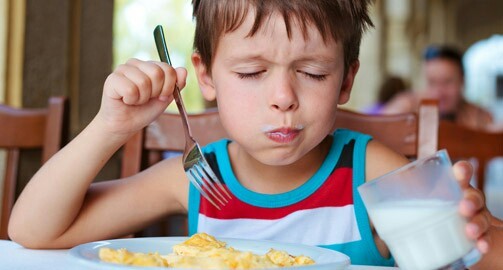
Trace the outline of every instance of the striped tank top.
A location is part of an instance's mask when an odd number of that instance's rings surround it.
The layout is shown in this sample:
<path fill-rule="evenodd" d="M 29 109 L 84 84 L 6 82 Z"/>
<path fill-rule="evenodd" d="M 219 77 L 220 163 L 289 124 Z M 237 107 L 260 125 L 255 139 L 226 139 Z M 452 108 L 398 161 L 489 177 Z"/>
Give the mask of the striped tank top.
<path fill-rule="evenodd" d="M 344 253 L 350 257 L 352 264 L 388 266 L 394 266 L 394 260 L 383 258 L 378 251 L 374 242 L 366 210 L 356 188 L 364 182 L 366 146 L 371 137 L 357 132 L 341 129 L 333 134 L 333 143 L 326 158 L 317 172 L 301 186 L 288 192 L 279 194 L 263 194 L 254 192 L 241 185 L 233 172 L 227 150 L 228 140 L 224 139 L 205 146 L 203 150 L 208 161 L 216 174 L 224 183 L 232 197 L 228 204 L 221 210 L 215 208 L 191 185 L 189 189 L 189 235 L 199 232 L 205 232 L 218 237 L 265 240 L 321 246 Z"/>

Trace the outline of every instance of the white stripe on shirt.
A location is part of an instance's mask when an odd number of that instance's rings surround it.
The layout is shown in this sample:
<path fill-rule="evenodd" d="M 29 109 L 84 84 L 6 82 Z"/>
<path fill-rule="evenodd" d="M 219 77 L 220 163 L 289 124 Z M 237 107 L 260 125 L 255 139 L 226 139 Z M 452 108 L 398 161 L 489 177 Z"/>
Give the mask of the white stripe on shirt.
<path fill-rule="evenodd" d="M 341 207 L 324 207 L 312 209 L 302 210 L 292 213 L 280 219 L 267 220 L 261 219 L 217 219 L 208 217 L 199 213 L 198 222 L 198 232 L 205 232 L 218 237 L 271 240 L 288 243 L 300 243 L 308 245 L 327 245 L 351 242 L 356 241 L 361 239 L 357 224 L 353 205 L 348 205 Z M 333 224 L 333 226 L 327 226 L 327 224 Z"/>

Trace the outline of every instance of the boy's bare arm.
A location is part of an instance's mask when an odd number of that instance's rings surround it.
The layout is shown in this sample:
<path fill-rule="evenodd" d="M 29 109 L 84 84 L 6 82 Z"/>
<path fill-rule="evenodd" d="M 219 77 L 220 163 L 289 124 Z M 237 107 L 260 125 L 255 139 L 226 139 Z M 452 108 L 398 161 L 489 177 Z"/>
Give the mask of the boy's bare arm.
<path fill-rule="evenodd" d="M 161 114 L 172 99 L 172 92 L 176 81 L 183 88 L 186 74 L 184 70 L 176 72 L 166 64 L 157 62 L 146 62 L 133 59 L 116 69 L 107 79 L 105 83 L 101 108 L 97 115 L 89 125 L 71 142 L 46 163 L 29 182 L 14 207 L 9 226 L 9 233 L 12 239 L 28 247 L 44 248 L 68 247 L 82 242 L 115 236 L 132 231 L 164 211 L 183 211 L 183 207 L 175 201 L 185 202 L 182 194 L 187 189 L 180 180 L 184 180 L 183 168 L 174 165 L 173 161 L 167 161 L 162 168 L 157 166 L 146 172 L 122 181 L 99 184 L 90 188 L 91 183 L 109 158 L 127 139 Z M 136 207 L 151 206 L 155 200 L 163 197 L 146 193 L 153 190 L 166 192 L 162 195 L 168 198 L 160 201 L 169 205 L 151 209 L 142 215 Z M 179 180 L 180 185 L 172 185 L 166 182 L 167 178 Z M 144 204 L 137 204 L 138 197 L 146 200 Z M 107 227 L 103 220 L 111 220 Z"/>
<path fill-rule="evenodd" d="M 366 182 L 374 179 L 398 168 L 405 165 L 409 162 L 406 158 L 399 154 L 398 154 L 382 144 L 376 141 L 370 141 L 367 147 L 366 159 L 365 180 Z M 384 258 L 388 258 L 390 254 L 389 250 L 383 240 L 379 237 L 374 229 L 373 229 L 374 235 L 374 240 L 378 249 L 380 253 Z M 373 224 L 371 222 L 371 227 L 373 228 Z"/>
<path fill-rule="evenodd" d="M 409 163 L 409 162 L 404 156 L 397 153 L 392 150 L 384 145 L 376 141 L 370 141 L 367 147 L 366 162 L 366 172 L 365 170 L 366 181 L 370 181 Z"/>
<path fill-rule="evenodd" d="M 130 178 L 93 184 L 89 187 L 100 164 L 100 159 L 104 160 L 104 150 L 94 140 L 93 144 L 97 148 L 89 147 L 86 140 L 78 141 L 85 138 L 76 138 L 69 147 L 64 149 L 42 169 L 37 174 L 26 188 L 16 204 L 9 227 L 10 236 L 15 241 L 29 248 L 69 248 L 77 244 L 104 239 L 120 237 L 136 231 L 163 215 L 170 213 L 185 211 L 187 199 L 187 182 L 179 159 L 166 161 Z M 76 157 L 74 153 L 81 153 Z M 82 148 L 77 148 L 81 144 Z"/>
<path fill-rule="evenodd" d="M 89 187 L 96 175 L 113 153 L 122 145 L 126 138 L 108 136 L 102 132 L 103 128 L 94 120 L 85 130 L 52 158 L 36 173 L 24 190 L 14 206 L 10 220 L 9 233 L 12 239 L 28 247 L 51 247 L 57 239 L 65 233 L 80 216 L 80 211 Z"/>

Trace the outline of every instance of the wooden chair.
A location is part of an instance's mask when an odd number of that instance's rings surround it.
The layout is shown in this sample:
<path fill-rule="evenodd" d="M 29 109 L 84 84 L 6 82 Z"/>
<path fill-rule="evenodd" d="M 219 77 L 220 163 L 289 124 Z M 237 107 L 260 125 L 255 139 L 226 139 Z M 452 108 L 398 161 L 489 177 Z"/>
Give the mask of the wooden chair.
<path fill-rule="evenodd" d="M 370 116 L 342 109 L 338 113 L 335 128 L 348 128 L 373 135 L 375 139 L 381 141 L 397 151 L 411 158 L 432 154 L 436 151 L 436 128 L 438 124 L 438 110 L 435 102 L 425 102 L 418 114 L 412 113 L 397 115 L 388 115 Z M 183 152 L 185 144 L 185 139 L 180 118 L 178 114 L 165 113 L 139 133 L 134 136 L 124 145 L 122 161 L 122 177 L 130 176 L 161 160 L 163 151 L 174 151 Z M 189 115 L 189 121 L 194 136 L 201 146 L 213 141 L 223 138 L 226 134 L 220 122 L 217 110 L 212 110 L 204 113 Z M 151 227 L 145 231 L 141 232 L 136 236 L 148 236 L 187 235 L 186 217 L 170 217 Z M 178 225 L 173 226 L 173 218 L 177 219 Z M 176 231 L 177 228 L 183 228 L 183 230 Z"/>
<path fill-rule="evenodd" d="M 20 151 L 24 149 L 42 149 L 42 163 L 46 161 L 61 148 L 62 141 L 64 134 L 64 127 L 67 105 L 67 99 L 64 97 L 51 97 L 48 103 L 48 107 L 39 109 L 19 109 L 0 104 L 0 121 L 1 125 L 0 140 L 0 149 L 7 149 L 7 154 L 3 190 L 2 207 L 0 229 L 0 239 L 8 239 L 7 230 L 8 222 L 10 214 L 15 198 Z"/>
<path fill-rule="evenodd" d="M 450 157 L 455 160 L 475 158 L 477 163 L 476 173 L 475 173 L 477 181 L 477 188 L 483 191 L 485 183 L 485 172 L 486 166 L 490 160 L 496 157 L 503 157 L 503 132 L 494 133 L 478 130 L 474 130 L 448 121 L 442 120 L 439 125 L 438 138 L 438 143 L 439 149 L 447 149 Z"/>
<path fill-rule="evenodd" d="M 334 128 L 345 128 L 372 135 L 377 140 L 399 153 L 403 154 L 411 159 L 419 158 L 433 154 L 437 149 L 437 133 L 439 120 L 438 107 L 436 100 L 422 100 L 419 109 L 418 113 L 408 113 L 392 115 L 371 115 L 363 114 L 347 110 L 339 110 Z"/>

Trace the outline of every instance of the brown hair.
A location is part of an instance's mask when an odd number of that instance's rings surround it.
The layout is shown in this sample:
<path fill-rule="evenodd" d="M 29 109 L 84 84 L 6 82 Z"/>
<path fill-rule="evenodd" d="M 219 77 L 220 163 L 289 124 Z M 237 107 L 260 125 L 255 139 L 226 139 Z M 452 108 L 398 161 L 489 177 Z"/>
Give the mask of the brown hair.
<path fill-rule="evenodd" d="M 448 60 L 454 63 L 458 68 L 463 78 L 464 76 L 464 69 L 462 60 L 463 56 L 462 52 L 454 46 L 446 45 L 429 45 L 425 50 L 423 54 L 423 58 L 425 61 L 429 61 L 437 59 L 443 59 Z"/>
<path fill-rule="evenodd" d="M 345 70 L 347 70 L 350 64 L 358 59 L 360 43 L 363 32 L 369 27 L 374 27 L 368 13 L 368 5 L 373 0 L 193 0 L 193 15 L 196 22 L 196 28 L 194 42 L 194 48 L 201 56 L 203 63 L 210 73 L 214 54 L 217 47 L 219 38 L 224 34 L 236 30 L 243 22 L 250 8 L 255 9 L 255 23 L 247 36 L 252 36 L 259 30 L 263 23 L 272 13 L 277 12 L 283 16 L 289 38 L 291 37 L 292 17 L 299 26 L 304 36 L 308 37 L 308 26 L 313 25 L 317 28 L 325 42 L 332 40 L 343 44 Z"/>
<path fill-rule="evenodd" d="M 388 102 L 389 101 L 397 95 L 402 92 L 409 91 L 405 81 L 400 77 L 396 76 L 389 76 L 384 80 L 379 89 L 378 96 L 378 102 L 383 103 L 383 104 Z"/>

